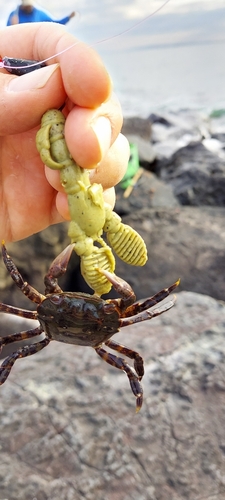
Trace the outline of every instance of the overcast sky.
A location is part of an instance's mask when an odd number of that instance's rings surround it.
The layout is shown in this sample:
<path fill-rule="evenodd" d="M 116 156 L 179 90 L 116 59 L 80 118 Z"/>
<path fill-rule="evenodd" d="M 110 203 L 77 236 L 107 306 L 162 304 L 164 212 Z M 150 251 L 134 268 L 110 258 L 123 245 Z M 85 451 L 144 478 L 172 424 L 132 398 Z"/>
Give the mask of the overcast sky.
<path fill-rule="evenodd" d="M 127 33 L 108 42 L 103 42 L 107 45 L 106 50 L 123 49 L 132 49 L 145 46 L 169 45 L 203 43 L 218 43 L 225 40 L 225 0 L 170 0 L 160 11 Z M 58 2 L 54 0 L 48 0 L 48 11 L 57 18 L 65 16 L 75 9 L 80 14 L 66 26 L 69 31 L 91 44 L 108 37 L 114 36 L 131 27 L 136 23 L 148 16 L 164 3 L 164 0 L 82 0 Z M 9 14 L 17 5 L 17 1 L 9 0 L 1 5 L 0 28 L 4 27 Z M 36 5 L 44 8 L 45 1 L 38 1 Z M 102 42 L 101 50 L 104 44 Z"/>
<path fill-rule="evenodd" d="M 100 54 L 113 79 L 115 88 L 123 105 L 123 110 L 140 114 L 140 103 L 148 102 L 148 107 L 174 102 L 177 98 L 179 102 L 177 106 L 194 104 L 208 106 L 224 106 L 225 71 L 224 66 L 225 34 L 225 0 L 171 0 L 159 11 L 150 17 L 158 8 L 164 4 L 166 0 L 74 0 L 66 0 L 62 1 L 48 0 L 48 10 L 54 18 L 61 18 L 75 10 L 80 13 L 68 23 L 66 29 L 82 40 L 93 46 Z M 2 2 L 0 17 L 0 28 L 5 27 L 8 16 L 17 5 L 17 0 L 10 0 Z M 34 5 L 44 9 L 46 0 L 41 0 Z M 125 31 L 124 35 L 116 36 Z"/>

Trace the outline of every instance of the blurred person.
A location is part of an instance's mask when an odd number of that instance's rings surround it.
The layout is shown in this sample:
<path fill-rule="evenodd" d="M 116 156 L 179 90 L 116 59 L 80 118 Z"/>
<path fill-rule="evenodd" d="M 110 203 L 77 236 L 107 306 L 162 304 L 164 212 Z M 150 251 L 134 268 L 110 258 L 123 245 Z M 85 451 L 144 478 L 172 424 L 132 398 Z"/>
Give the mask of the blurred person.
<path fill-rule="evenodd" d="M 76 14 L 74 11 L 69 15 L 59 20 L 54 19 L 46 12 L 42 10 L 35 7 L 33 0 L 22 0 L 20 5 L 10 14 L 7 22 L 7 26 L 24 23 L 39 22 L 53 22 L 65 25 L 69 22 L 69 20 L 73 18 Z"/>

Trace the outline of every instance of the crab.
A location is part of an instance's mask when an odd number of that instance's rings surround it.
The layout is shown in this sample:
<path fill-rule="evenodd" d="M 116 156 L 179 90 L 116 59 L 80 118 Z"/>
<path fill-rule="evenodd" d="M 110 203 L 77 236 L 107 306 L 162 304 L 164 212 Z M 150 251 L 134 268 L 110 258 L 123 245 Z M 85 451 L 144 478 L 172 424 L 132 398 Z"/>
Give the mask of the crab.
<path fill-rule="evenodd" d="M 104 270 L 98 269 L 111 283 L 116 291 L 120 294 L 122 298 L 104 300 L 96 294 L 90 295 L 85 293 L 63 292 L 58 283 L 58 278 L 65 273 L 73 248 L 73 244 L 68 245 L 56 258 L 51 265 L 44 279 L 45 287 L 45 295 L 41 294 L 24 280 L 12 259 L 8 254 L 3 241 L 2 246 L 3 261 L 14 282 L 29 300 L 37 304 L 37 311 L 31 311 L 0 303 L 0 312 L 3 312 L 39 321 L 40 325 L 33 329 L 3 337 L 0 341 L 0 349 L 7 345 L 32 338 L 45 332 L 45 339 L 18 348 L 4 360 L 0 368 L 0 386 L 5 382 L 16 360 L 36 353 L 41 350 L 54 340 L 61 342 L 83 346 L 91 346 L 101 358 L 111 365 L 126 373 L 133 393 L 136 398 L 136 411 L 140 410 L 143 400 L 143 391 L 140 383 L 144 373 L 144 364 L 143 359 L 139 353 L 114 341 L 110 338 L 123 327 L 153 318 L 170 309 L 175 304 L 175 297 L 158 307 L 153 309 L 152 308 L 170 294 L 179 285 L 179 280 L 169 287 L 162 290 L 153 296 L 141 302 L 135 302 L 136 298 L 132 289 L 128 283 L 114 274 Z M 134 368 L 130 367 L 126 360 L 121 355 L 133 360 Z M 116 355 L 104 349 L 103 344 L 119 354 Z"/>

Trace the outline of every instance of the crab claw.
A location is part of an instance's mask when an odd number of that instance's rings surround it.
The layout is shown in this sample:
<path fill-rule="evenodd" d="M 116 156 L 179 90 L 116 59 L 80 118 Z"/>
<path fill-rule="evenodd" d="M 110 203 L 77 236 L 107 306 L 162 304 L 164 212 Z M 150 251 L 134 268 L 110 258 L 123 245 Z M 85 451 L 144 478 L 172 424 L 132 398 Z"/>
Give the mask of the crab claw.
<path fill-rule="evenodd" d="M 74 246 L 74 244 L 70 244 L 55 258 L 50 267 L 47 275 L 52 277 L 57 278 L 65 274 Z"/>
<path fill-rule="evenodd" d="M 64 274 L 65 274 L 74 246 L 74 244 L 70 244 L 55 258 L 50 267 L 49 270 L 44 279 L 45 287 L 45 294 L 60 292 L 61 292 L 61 288 L 59 286 L 57 282 L 57 279 Z"/>

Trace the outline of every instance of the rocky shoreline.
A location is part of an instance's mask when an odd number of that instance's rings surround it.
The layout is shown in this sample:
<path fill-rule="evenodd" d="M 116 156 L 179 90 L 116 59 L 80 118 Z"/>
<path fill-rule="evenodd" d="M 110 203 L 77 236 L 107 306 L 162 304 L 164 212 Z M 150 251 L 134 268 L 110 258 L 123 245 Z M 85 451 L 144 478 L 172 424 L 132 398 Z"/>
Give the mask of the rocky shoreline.
<path fill-rule="evenodd" d="M 39 354 L 17 362 L 7 382 L 0 388 L 1 394 L 0 444 L 1 448 L 0 489 L 2 497 L 11 500 L 141 500 L 199 500 L 205 498 L 212 500 L 223 500 L 225 496 L 225 443 L 224 438 L 225 416 L 225 151 L 225 114 L 218 112 L 211 116 L 188 110 L 182 110 L 178 113 L 168 113 L 162 116 L 152 114 L 147 121 L 137 117 L 125 119 L 123 131 L 129 140 L 138 144 L 141 166 L 145 168 L 128 198 L 124 198 L 124 192 L 118 186 L 116 209 L 123 219 L 141 233 L 147 244 L 149 259 L 144 268 L 132 268 L 117 260 L 116 272 L 131 284 L 139 299 L 149 296 L 181 277 L 176 306 L 155 320 L 127 327 L 113 338 L 139 352 L 145 359 L 144 403 L 139 415 L 134 413 L 135 402 L 125 374 L 105 364 L 92 349 L 77 347 L 53 342 Z M 20 242 L 9 246 L 9 250 L 27 280 L 42 293 L 44 275 L 51 261 L 67 244 L 67 224 L 60 224 Z M 0 292 L 2 301 L 26 308 L 30 307 L 29 301 L 18 291 L 0 263 Z M 74 255 L 68 272 L 61 284 L 63 288 L 77 291 L 86 290 L 79 273 L 79 264 Z M 29 328 L 24 322 L 18 325 L 13 317 L 0 315 L 0 328 L 3 335 Z"/>
<path fill-rule="evenodd" d="M 117 190 L 116 210 L 122 215 L 124 220 L 140 231 L 146 241 L 149 252 L 149 262 L 141 279 L 142 289 L 138 297 L 147 295 L 147 288 L 143 286 L 143 276 L 149 275 L 149 286 L 156 290 L 163 280 L 168 283 L 179 275 L 181 279 L 181 290 L 196 291 L 225 301 L 225 233 L 224 229 L 225 201 L 225 112 L 217 117 L 208 117 L 199 112 L 185 110 L 178 113 L 171 113 L 164 116 L 150 115 L 148 120 L 130 118 L 125 120 L 123 131 L 130 141 L 138 141 L 141 164 L 145 169 L 131 195 L 125 199 L 121 190 Z M 136 290 L 139 286 L 136 277 L 139 271 L 132 269 L 130 278 Z M 123 267 L 118 261 L 118 267 L 121 272 Z"/>

